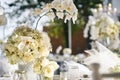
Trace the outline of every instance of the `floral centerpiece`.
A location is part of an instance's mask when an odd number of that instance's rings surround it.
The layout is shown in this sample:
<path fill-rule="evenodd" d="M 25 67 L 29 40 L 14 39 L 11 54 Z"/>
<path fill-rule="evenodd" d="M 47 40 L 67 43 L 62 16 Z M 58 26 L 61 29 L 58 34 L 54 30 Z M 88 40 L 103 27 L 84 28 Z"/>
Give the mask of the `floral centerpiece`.
<path fill-rule="evenodd" d="M 49 61 L 47 58 L 43 57 L 41 58 L 39 58 L 35 64 L 34 67 L 34 72 L 38 74 L 42 74 L 43 75 L 45 79 L 51 79 L 49 78 L 53 77 L 54 73 L 54 71 L 59 67 L 56 62 L 52 61 Z"/>
<path fill-rule="evenodd" d="M 115 36 L 119 34 L 119 29 L 120 23 L 119 22 L 115 22 L 110 16 L 105 13 L 102 13 L 102 14 L 94 16 L 89 16 L 89 20 L 87 24 L 86 23 L 86 27 L 84 31 L 84 37 L 88 37 L 88 29 L 90 29 L 90 33 L 91 37 L 89 37 L 93 40 L 96 40 L 102 38 L 110 37 L 111 38 L 115 38 Z"/>
<path fill-rule="evenodd" d="M 55 21 L 53 20 L 57 17 L 59 19 L 63 19 L 66 24 L 67 20 L 71 20 L 71 18 L 74 24 L 77 19 L 78 11 L 78 10 L 75 5 L 74 6 L 73 0 L 53 0 L 52 2 L 47 4 L 42 7 L 42 9 L 36 9 L 34 13 L 40 15 L 39 19 L 37 20 L 39 21 L 41 18 L 42 17 L 45 15 L 49 17 L 51 19 L 49 20 Z M 37 28 L 38 22 L 37 22 L 36 28 Z M 44 14 L 41 14 L 42 13 Z"/>
<path fill-rule="evenodd" d="M 55 18 L 62 19 L 63 19 L 66 24 L 67 20 L 71 20 L 72 18 L 74 24 L 77 19 L 78 10 L 77 9 L 73 2 L 73 0 L 53 0 L 52 2 L 45 5 L 43 5 L 42 9 L 39 9 L 35 10 L 35 13 L 39 15 L 40 15 L 40 16 L 36 25 L 36 28 L 34 29 L 38 29 L 37 28 L 38 23 L 42 16 L 43 17 L 45 15 L 49 17 L 51 21 L 52 19 L 52 22 Z M 51 61 L 47 60 L 49 59 L 43 58 L 42 59 L 38 59 L 38 60 L 37 64 L 36 62 L 34 66 L 34 70 L 37 74 L 41 74 L 41 72 L 44 76 L 45 74 L 45 77 L 49 77 L 52 76 L 53 72 L 52 70 L 56 70 L 58 66 L 57 65 L 55 62 Z M 44 14 L 41 14 L 42 13 Z"/>
<path fill-rule="evenodd" d="M 8 37 L 8 39 L 6 43 L 5 42 L 4 50 L 11 64 L 14 64 L 22 62 L 26 63 L 31 62 L 35 60 L 37 58 L 44 57 L 42 56 L 46 57 L 50 54 L 49 53 L 52 49 L 49 37 L 48 36 L 46 33 L 43 33 L 28 27 L 29 26 L 20 26 L 22 27 L 18 27 L 10 37 Z"/>
<path fill-rule="evenodd" d="M 22 66 L 22 69 L 25 69 L 29 67 L 29 65 L 26 65 L 32 63 L 32 65 L 34 69 L 32 69 L 36 72 L 43 71 L 43 72 L 39 74 L 43 74 L 44 71 L 42 70 L 45 70 L 45 72 L 43 76 L 48 77 L 53 77 L 54 73 L 54 72 L 58 67 L 57 63 L 53 61 L 46 61 L 46 59 L 49 54 L 49 53 L 52 49 L 49 37 L 48 37 L 47 33 L 40 32 L 31 28 L 30 28 L 27 26 L 23 26 L 16 28 L 12 35 L 8 37 L 8 39 L 6 43 L 4 45 L 4 50 L 8 59 L 11 64 L 24 64 L 24 66 Z M 39 63 L 39 59 L 45 62 L 44 65 L 45 63 L 50 65 L 53 66 L 53 69 L 50 68 L 50 69 L 52 72 L 53 73 L 49 73 L 49 69 L 48 70 L 48 74 L 45 69 L 49 68 L 47 67 L 41 68 L 36 67 L 36 65 L 37 63 L 39 67 L 40 66 L 43 64 L 40 65 Z M 50 74 L 52 75 L 49 76 L 45 76 L 49 74 Z M 37 69 L 38 71 L 35 70 Z M 54 67 L 55 65 L 55 69 Z"/>
<path fill-rule="evenodd" d="M 49 53 L 52 49 L 51 45 L 50 40 L 47 34 L 42 32 L 37 31 L 38 23 L 41 18 L 42 17 L 46 15 L 52 20 L 57 17 L 59 19 L 64 19 L 64 23 L 65 22 L 72 19 L 74 24 L 77 18 L 78 11 L 76 7 L 73 2 L 73 0 L 62 0 L 64 1 L 59 0 L 55 0 L 50 3 L 47 4 L 42 7 L 42 10 L 36 10 L 35 13 L 40 15 L 38 21 L 37 21 L 35 29 L 33 29 L 27 26 L 21 26 L 15 29 L 12 35 L 10 36 L 9 36 L 7 41 L 4 45 L 4 52 L 5 52 L 8 59 L 11 64 L 17 64 L 21 63 L 26 65 L 22 66 L 19 67 L 22 69 L 26 68 L 27 64 L 31 64 L 32 62 L 33 70 L 34 72 L 41 75 L 46 79 L 50 79 L 54 75 L 54 71 L 59 67 L 57 63 L 54 61 L 49 61 L 47 58 L 49 54 Z M 36 80 L 30 78 L 27 80 Z"/>
<path fill-rule="evenodd" d="M 116 21 L 112 18 L 106 13 L 98 13 L 100 14 L 96 14 L 92 16 L 89 16 L 89 19 L 87 24 L 86 25 L 84 32 L 84 37 L 87 38 L 88 36 L 88 32 L 90 32 L 90 38 L 91 40 L 95 40 L 99 41 L 108 47 L 113 48 L 114 48 L 114 49 L 119 47 L 120 42 L 119 41 L 119 32 L 120 22 Z"/>

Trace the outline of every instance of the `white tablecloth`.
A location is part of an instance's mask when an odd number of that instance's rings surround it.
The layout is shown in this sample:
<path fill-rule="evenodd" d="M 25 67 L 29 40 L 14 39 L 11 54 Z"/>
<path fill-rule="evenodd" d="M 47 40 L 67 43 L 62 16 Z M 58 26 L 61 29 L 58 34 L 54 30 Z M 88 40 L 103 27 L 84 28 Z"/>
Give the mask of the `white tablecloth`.
<path fill-rule="evenodd" d="M 11 80 L 11 78 L 9 77 L 0 77 L 0 80 Z"/>

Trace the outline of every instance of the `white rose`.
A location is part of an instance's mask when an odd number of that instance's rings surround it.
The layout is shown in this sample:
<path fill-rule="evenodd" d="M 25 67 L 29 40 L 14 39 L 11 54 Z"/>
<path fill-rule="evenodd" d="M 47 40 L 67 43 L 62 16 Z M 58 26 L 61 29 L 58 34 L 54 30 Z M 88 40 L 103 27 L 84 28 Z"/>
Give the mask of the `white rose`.
<path fill-rule="evenodd" d="M 49 60 L 48 59 L 44 57 L 45 58 L 42 58 L 41 66 L 44 67 L 49 64 Z"/>
<path fill-rule="evenodd" d="M 50 61 L 50 63 L 48 63 L 54 67 L 54 71 L 58 69 L 59 67 L 59 65 L 54 61 Z"/>
<path fill-rule="evenodd" d="M 47 66 L 43 68 L 43 73 L 45 77 L 50 77 L 48 78 L 53 77 L 54 73 L 54 69 L 53 65 L 47 65 Z"/>
<path fill-rule="evenodd" d="M 43 68 L 43 72 L 45 77 L 53 77 L 54 73 L 54 71 L 58 69 L 59 67 L 59 65 L 54 61 L 50 61 L 48 65 L 45 65 L 47 66 Z"/>
<path fill-rule="evenodd" d="M 39 57 L 47 57 L 48 56 L 50 52 L 47 48 L 44 48 L 40 50 L 39 53 L 40 53 Z"/>
<path fill-rule="evenodd" d="M 24 51 L 29 51 L 29 49 L 33 49 L 33 50 L 37 49 L 38 44 L 37 46 L 38 43 L 33 39 L 32 38 L 32 37 L 21 36 L 20 39 L 21 41 L 18 45 L 18 49 Z"/>

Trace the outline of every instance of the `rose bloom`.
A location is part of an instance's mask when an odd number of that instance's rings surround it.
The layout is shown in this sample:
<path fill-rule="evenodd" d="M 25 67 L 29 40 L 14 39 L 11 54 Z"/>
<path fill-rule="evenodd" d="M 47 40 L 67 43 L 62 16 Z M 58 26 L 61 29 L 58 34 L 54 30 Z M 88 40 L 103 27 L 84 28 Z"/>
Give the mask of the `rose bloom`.
<path fill-rule="evenodd" d="M 48 78 L 53 77 L 54 73 L 54 69 L 53 65 L 47 65 L 43 70 L 43 71 L 45 77 L 50 77 Z"/>
<path fill-rule="evenodd" d="M 50 61 L 48 65 L 45 65 L 47 66 L 43 68 L 43 73 L 45 77 L 49 77 L 49 78 L 54 76 L 54 71 L 59 68 L 59 65 L 54 61 Z"/>

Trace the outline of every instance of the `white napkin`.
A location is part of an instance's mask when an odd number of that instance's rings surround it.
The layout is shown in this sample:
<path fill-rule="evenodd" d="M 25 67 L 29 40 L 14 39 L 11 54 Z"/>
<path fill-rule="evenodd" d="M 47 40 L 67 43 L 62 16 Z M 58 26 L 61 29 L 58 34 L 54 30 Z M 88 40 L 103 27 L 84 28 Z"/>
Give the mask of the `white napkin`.
<path fill-rule="evenodd" d="M 93 63 L 99 63 L 101 67 L 100 68 L 100 72 L 102 73 L 109 72 L 109 68 L 113 67 L 118 64 L 120 64 L 120 58 L 118 58 L 118 56 L 112 52 L 100 43 L 96 41 L 95 43 L 96 43 L 98 50 L 98 51 L 94 49 L 90 52 L 91 51 L 87 51 L 92 54 L 94 54 L 84 60 L 85 64 L 89 65 Z"/>
<path fill-rule="evenodd" d="M 81 64 L 71 61 L 65 61 L 66 65 L 67 63 L 68 69 L 68 79 L 71 80 L 77 80 L 81 78 L 82 77 L 84 76 L 82 75 L 86 75 L 90 76 L 91 75 L 91 71 L 85 66 Z"/>

